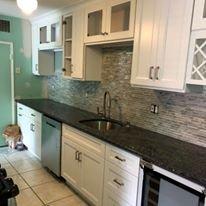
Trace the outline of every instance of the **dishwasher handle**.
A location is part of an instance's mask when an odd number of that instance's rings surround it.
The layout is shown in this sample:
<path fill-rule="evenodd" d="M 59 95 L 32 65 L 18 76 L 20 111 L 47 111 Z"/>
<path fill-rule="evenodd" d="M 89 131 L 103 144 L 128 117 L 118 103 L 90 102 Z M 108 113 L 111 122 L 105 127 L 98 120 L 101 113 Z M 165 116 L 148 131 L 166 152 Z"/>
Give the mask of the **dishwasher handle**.
<path fill-rule="evenodd" d="M 50 123 L 46 121 L 46 124 L 54 128 L 56 128 L 56 126 L 51 123 Z"/>

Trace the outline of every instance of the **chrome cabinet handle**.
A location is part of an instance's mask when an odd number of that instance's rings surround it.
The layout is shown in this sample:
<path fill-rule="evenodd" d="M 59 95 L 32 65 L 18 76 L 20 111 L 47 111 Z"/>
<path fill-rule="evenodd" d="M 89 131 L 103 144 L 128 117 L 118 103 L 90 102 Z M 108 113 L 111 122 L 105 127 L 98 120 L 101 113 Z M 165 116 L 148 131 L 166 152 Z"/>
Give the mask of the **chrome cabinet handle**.
<path fill-rule="evenodd" d="M 126 160 L 119 157 L 120 156 L 115 156 L 116 159 L 122 162 L 126 162 Z"/>
<path fill-rule="evenodd" d="M 151 66 L 150 68 L 149 75 L 149 79 L 153 79 L 153 75 L 152 75 L 154 68 L 154 66 Z"/>
<path fill-rule="evenodd" d="M 36 71 L 38 71 L 38 64 L 36 64 L 35 67 Z"/>
<path fill-rule="evenodd" d="M 113 182 L 117 184 L 119 186 L 124 186 L 124 183 L 119 182 L 117 179 L 114 179 Z"/>
<path fill-rule="evenodd" d="M 34 124 L 30 124 L 30 130 L 33 132 L 35 132 L 34 127 L 36 126 Z"/>
<path fill-rule="evenodd" d="M 82 162 L 82 153 L 80 151 L 78 154 L 78 161 L 81 162 Z"/>
<path fill-rule="evenodd" d="M 34 113 L 33 115 L 32 113 L 31 116 L 35 117 Z"/>
<path fill-rule="evenodd" d="M 158 80 L 159 80 L 159 73 L 160 67 L 158 65 L 155 69 L 155 79 Z"/>
<path fill-rule="evenodd" d="M 79 152 L 80 151 L 76 151 L 75 154 L 75 160 L 78 160 Z"/>

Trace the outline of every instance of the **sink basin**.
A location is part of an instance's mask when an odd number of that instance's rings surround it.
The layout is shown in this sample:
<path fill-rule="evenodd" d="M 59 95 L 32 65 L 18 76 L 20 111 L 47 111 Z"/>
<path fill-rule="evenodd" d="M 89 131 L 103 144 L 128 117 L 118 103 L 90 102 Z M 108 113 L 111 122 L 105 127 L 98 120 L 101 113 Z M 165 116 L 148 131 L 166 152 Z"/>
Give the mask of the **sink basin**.
<path fill-rule="evenodd" d="M 84 120 L 78 121 L 81 123 L 91 128 L 104 132 L 111 130 L 114 130 L 122 127 L 124 126 L 120 123 L 115 121 L 103 119 L 91 119 L 89 120 Z"/>

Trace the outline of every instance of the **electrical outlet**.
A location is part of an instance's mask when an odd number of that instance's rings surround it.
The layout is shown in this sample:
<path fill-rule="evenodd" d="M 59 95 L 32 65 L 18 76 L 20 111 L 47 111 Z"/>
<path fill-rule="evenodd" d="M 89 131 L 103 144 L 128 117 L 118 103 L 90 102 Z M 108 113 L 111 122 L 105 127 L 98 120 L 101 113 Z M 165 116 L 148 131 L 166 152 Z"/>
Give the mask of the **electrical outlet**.
<path fill-rule="evenodd" d="M 159 112 L 159 105 L 151 104 L 150 111 L 151 113 L 158 114 Z"/>
<path fill-rule="evenodd" d="M 16 69 L 16 74 L 20 74 L 21 73 L 21 69 L 22 68 L 18 67 Z"/>

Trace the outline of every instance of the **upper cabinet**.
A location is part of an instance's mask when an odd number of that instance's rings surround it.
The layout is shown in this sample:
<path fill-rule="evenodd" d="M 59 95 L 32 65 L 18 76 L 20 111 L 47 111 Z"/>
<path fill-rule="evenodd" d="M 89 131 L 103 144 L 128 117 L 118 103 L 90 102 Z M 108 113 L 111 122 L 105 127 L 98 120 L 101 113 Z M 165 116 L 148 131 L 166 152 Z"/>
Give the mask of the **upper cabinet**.
<path fill-rule="evenodd" d="M 194 14 L 193 21 L 193 27 L 192 25 L 193 30 L 204 29 L 206 29 L 206 0 L 195 0 Z"/>
<path fill-rule="evenodd" d="M 37 24 L 33 24 L 32 27 L 32 73 L 35 75 L 44 75 L 42 76 L 49 75 L 53 75 L 54 73 L 54 51 L 52 50 L 41 50 L 40 51 L 38 41 L 39 43 L 39 33 L 38 31 L 39 27 Z"/>
<path fill-rule="evenodd" d="M 193 31 L 192 34 L 191 38 L 189 54 L 188 63 L 188 69 L 187 82 L 188 84 L 201 85 L 206 85 L 206 30 L 201 30 L 197 31 Z"/>
<path fill-rule="evenodd" d="M 185 88 L 185 79 L 189 44 L 193 5 L 193 0 L 142 0 L 138 0 L 137 4 L 135 36 L 132 67 L 131 82 L 132 85 L 161 90 L 165 90 L 182 92 Z"/>
<path fill-rule="evenodd" d="M 134 37 L 134 32 L 135 13 L 136 5 L 136 0 L 108 0 L 95 3 L 91 3 L 86 7 L 85 18 L 85 43 L 91 43 L 109 41 L 126 40 Z"/>
<path fill-rule="evenodd" d="M 63 16 L 63 70 L 63 76 L 67 78 L 77 79 L 84 80 L 88 80 L 99 81 L 101 76 L 102 56 L 100 48 L 93 47 L 89 47 L 84 45 L 84 9 L 77 9 L 68 14 Z"/>
<path fill-rule="evenodd" d="M 58 48 L 62 46 L 62 31 L 61 33 L 62 24 L 61 17 L 54 17 L 56 18 L 49 17 L 47 21 L 45 20 L 39 23 L 38 24 L 38 28 L 39 42 L 38 42 L 40 51 L 41 50 L 48 49 L 53 49 Z"/>
<path fill-rule="evenodd" d="M 61 16 L 58 15 L 54 16 L 52 15 L 35 22 L 33 22 L 32 27 L 32 71 L 34 75 L 45 75 L 43 76 L 53 75 L 54 73 L 55 62 L 54 61 L 55 52 L 54 50 L 62 47 L 62 25 Z"/>
<path fill-rule="evenodd" d="M 206 1 L 204 0 L 196 0 L 195 3 L 194 12 L 193 25 L 193 29 L 191 37 L 189 53 L 188 63 L 187 84 L 202 85 L 206 85 Z"/>

